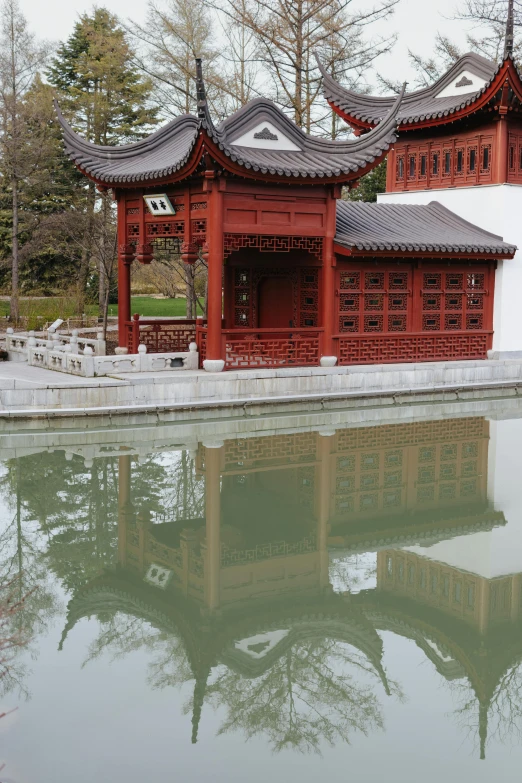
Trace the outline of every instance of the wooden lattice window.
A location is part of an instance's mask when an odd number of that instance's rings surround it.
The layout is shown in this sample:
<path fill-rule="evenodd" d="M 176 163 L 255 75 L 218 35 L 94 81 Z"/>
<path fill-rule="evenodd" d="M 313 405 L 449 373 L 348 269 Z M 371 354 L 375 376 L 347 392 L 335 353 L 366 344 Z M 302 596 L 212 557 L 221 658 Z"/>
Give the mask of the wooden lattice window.
<path fill-rule="evenodd" d="M 416 154 L 410 154 L 408 157 L 408 180 L 412 180 L 416 178 L 416 162 L 417 157 Z"/>
<path fill-rule="evenodd" d="M 456 149 L 456 155 L 455 176 L 464 176 L 464 159 L 465 151 L 462 147 Z"/>
<path fill-rule="evenodd" d="M 365 271 L 341 272 L 339 277 L 340 287 L 338 302 L 338 327 L 340 333 L 364 333 L 406 332 L 409 324 L 411 298 L 409 294 L 411 283 L 411 272 L 399 271 Z"/>
<path fill-rule="evenodd" d="M 473 174 L 476 172 L 477 162 L 477 147 L 468 147 L 468 173 Z"/>
<path fill-rule="evenodd" d="M 302 327 L 314 327 L 318 326 L 319 320 L 319 282 L 318 269 L 314 268 L 302 269 L 299 280 L 300 288 L 299 298 L 300 302 L 300 321 L 299 325 Z"/>
<path fill-rule="evenodd" d="M 452 150 L 445 149 L 443 153 L 443 177 L 448 178 L 446 177 L 451 177 L 452 169 Z"/>
<path fill-rule="evenodd" d="M 399 156 L 397 160 L 396 173 L 396 180 L 399 181 L 403 181 L 404 179 L 404 156 Z"/>
<path fill-rule="evenodd" d="M 234 302 L 234 327 L 248 327 L 252 326 L 252 280 L 251 269 L 236 269 L 234 272 L 234 290 L 233 294 Z"/>
<path fill-rule="evenodd" d="M 491 144 L 481 144 L 481 173 L 489 173 L 491 169 Z"/>
<path fill-rule="evenodd" d="M 422 331 L 447 331 L 480 330 L 485 328 L 486 293 L 485 288 L 485 272 L 471 272 L 451 271 L 443 273 L 423 272 L 422 315 Z"/>

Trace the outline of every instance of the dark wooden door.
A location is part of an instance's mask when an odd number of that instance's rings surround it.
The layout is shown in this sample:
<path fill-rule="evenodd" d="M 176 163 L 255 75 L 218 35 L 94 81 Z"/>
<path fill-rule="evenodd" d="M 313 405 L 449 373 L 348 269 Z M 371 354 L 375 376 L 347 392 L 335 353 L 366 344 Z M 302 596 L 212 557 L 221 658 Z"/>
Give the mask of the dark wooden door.
<path fill-rule="evenodd" d="M 268 277 L 261 280 L 258 289 L 258 324 L 259 328 L 283 328 L 287 329 L 296 326 L 293 322 L 293 286 L 290 278 L 280 277 Z"/>

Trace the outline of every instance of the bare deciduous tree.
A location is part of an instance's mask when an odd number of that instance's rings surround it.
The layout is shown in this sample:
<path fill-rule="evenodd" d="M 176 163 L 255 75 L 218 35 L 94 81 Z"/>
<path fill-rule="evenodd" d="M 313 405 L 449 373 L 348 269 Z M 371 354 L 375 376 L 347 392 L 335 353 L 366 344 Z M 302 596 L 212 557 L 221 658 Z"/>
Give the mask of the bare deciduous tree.
<path fill-rule="evenodd" d="M 26 18 L 22 14 L 18 0 L 4 0 L 0 10 L 0 135 L 2 175 L 4 186 L 10 189 L 12 217 L 11 244 L 11 318 L 17 322 L 19 315 L 19 231 L 20 191 L 22 184 L 36 164 L 33 154 L 29 154 L 29 149 L 39 157 L 38 151 L 34 146 L 28 147 L 24 99 L 32 84 L 37 71 L 44 63 L 46 56 L 44 47 L 36 42 L 29 30 Z"/>
<path fill-rule="evenodd" d="M 208 97 L 212 105 L 217 102 L 222 91 L 223 79 L 218 76 L 217 62 L 219 58 L 219 50 L 212 32 L 212 20 L 207 7 L 197 0 L 169 0 L 164 8 L 153 2 L 149 3 L 146 22 L 142 25 L 128 23 L 127 30 L 142 47 L 135 57 L 141 70 L 153 80 L 156 101 L 166 116 L 176 116 L 196 111 L 195 68 L 195 57 L 204 59 L 208 82 Z"/>
<path fill-rule="evenodd" d="M 320 78 L 313 55 L 316 50 L 324 57 L 328 67 L 336 66 L 336 75 L 349 79 L 358 78 L 374 59 L 390 48 L 394 40 L 393 36 L 368 43 L 363 33 L 370 24 L 391 14 L 398 0 L 382 0 L 372 7 L 357 8 L 354 0 L 245 0 L 239 4 L 234 0 L 207 0 L 222 14 L 252 33 L 255 43 L 255 60 L 264 71 L 264 81 L 270 84 L 271 96 L 284 108 L 290 111 L 296 123 L 309 132 L 324 119 L 324 114 L 314 112 L 315 102 L 320 89 Z"/>

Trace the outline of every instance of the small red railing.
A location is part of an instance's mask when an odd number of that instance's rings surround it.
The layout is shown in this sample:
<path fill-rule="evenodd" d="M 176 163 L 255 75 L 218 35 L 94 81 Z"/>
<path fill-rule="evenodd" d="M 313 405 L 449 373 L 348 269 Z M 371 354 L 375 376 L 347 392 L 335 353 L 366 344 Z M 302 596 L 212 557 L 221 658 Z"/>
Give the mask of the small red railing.
<path fill-rule="evenodd" d="M 293 329 L 274 328 L 222 330 L 222 355 L 225 359 L 225 369 L 253 368 L 318 366 L 321 355 L 322 329 L 313 328 Z M 207 327 L 197 325 L 197 340 L 201 362 L 206 358 Z"/>
<path fill-rule="evenodd" d="M 138 315 L 134 315 L 132 321 L 126 322 L 126 344 L 130 353 L 137 353 L 139 344 L 146 345 L 148 353 L 181 352 L 188 351 L 190 342 L 196 342 L 196 321 L 183 318 L 175 319 L 143 319 Z"/>
<path fill-rule="evenodd" d="M 426 332 L 418 333 L 361 335 L 344 333 L 334 337 L 334 353 L 338 358 L 338 365 L 398 363 L 477 359 L 485 359 L 492 344 L 493 332 L 487 331 L 448 331 L 443 333 L 433 334 Z"/>

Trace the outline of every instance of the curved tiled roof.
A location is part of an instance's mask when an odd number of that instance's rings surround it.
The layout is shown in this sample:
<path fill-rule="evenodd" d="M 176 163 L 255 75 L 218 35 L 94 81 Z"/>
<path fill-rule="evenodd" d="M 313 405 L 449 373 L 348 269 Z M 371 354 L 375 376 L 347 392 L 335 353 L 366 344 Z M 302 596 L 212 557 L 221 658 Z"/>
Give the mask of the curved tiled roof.
<path fill-rule="evenodd" d="M 405 94 L 402 104 L 398 113 L 398 119 L 400 126 L 449 116 L 462 109 L 473 104 L 488 88 L 504 64 L 499 65 L 474 53 L 464 54 L 438 81 L 426 88 Z M 327 73 L 319 58 L 318 63 L 323 79 L 323 94 L 331 106 L 345 115 L 366 124 L 373 125 L 381 120 L 386 114 L 395 100 L 394 96 L 385 97 L 362 94 L 350 90 L 343 87 Z M 482 88 L 469 93 L 440 97 L 436 97 L 456 79 L 465 70 L 486 81 Z"/>
<path fill-rule="evenodd" d="M 186 166 L 199 137 L 203 134 L 233 163 L 243 168 L 246 176 L 275 175 L 287 178 L 355 179 L 360 171 L 381 158 L 397 138 L 397 115 L 403 93 L 394 99 L 385 119 L 369 133 L 359 139 L 344 141 L 333 141 L 310 136 L 300 129 L 271 101 L 261 98 L 253 100 L 216 128 L 210 118 L 202 84 L 198 87 L 198 117 L 186 115 L 177 118 L 145 139 L 115 148 L 91 144 L 73 131 L 56 105 L 57 116 L 62 128 L 66 151 L 75 164 L 92 179 L 106 185 L 152 182 L 174 176 Z M 271 122 L 298 150 L 269 149 L 233 145 L 235 141 L 246 131 L 263 122 Z"/>
<path fill-rule="evenodd" d="M 337 206 L 337 230 L 335 240 L 336 244 L 357 251 L 388 251 L 452 253 L 483 253 L 501 256 L 512 256 L 516 251 L 516 245 L 505 242 L 502 237 L 492 234 L 465 220 L 435 201 L 427 205 L 401 204 L 384 204 L 338 201 Z"/>

